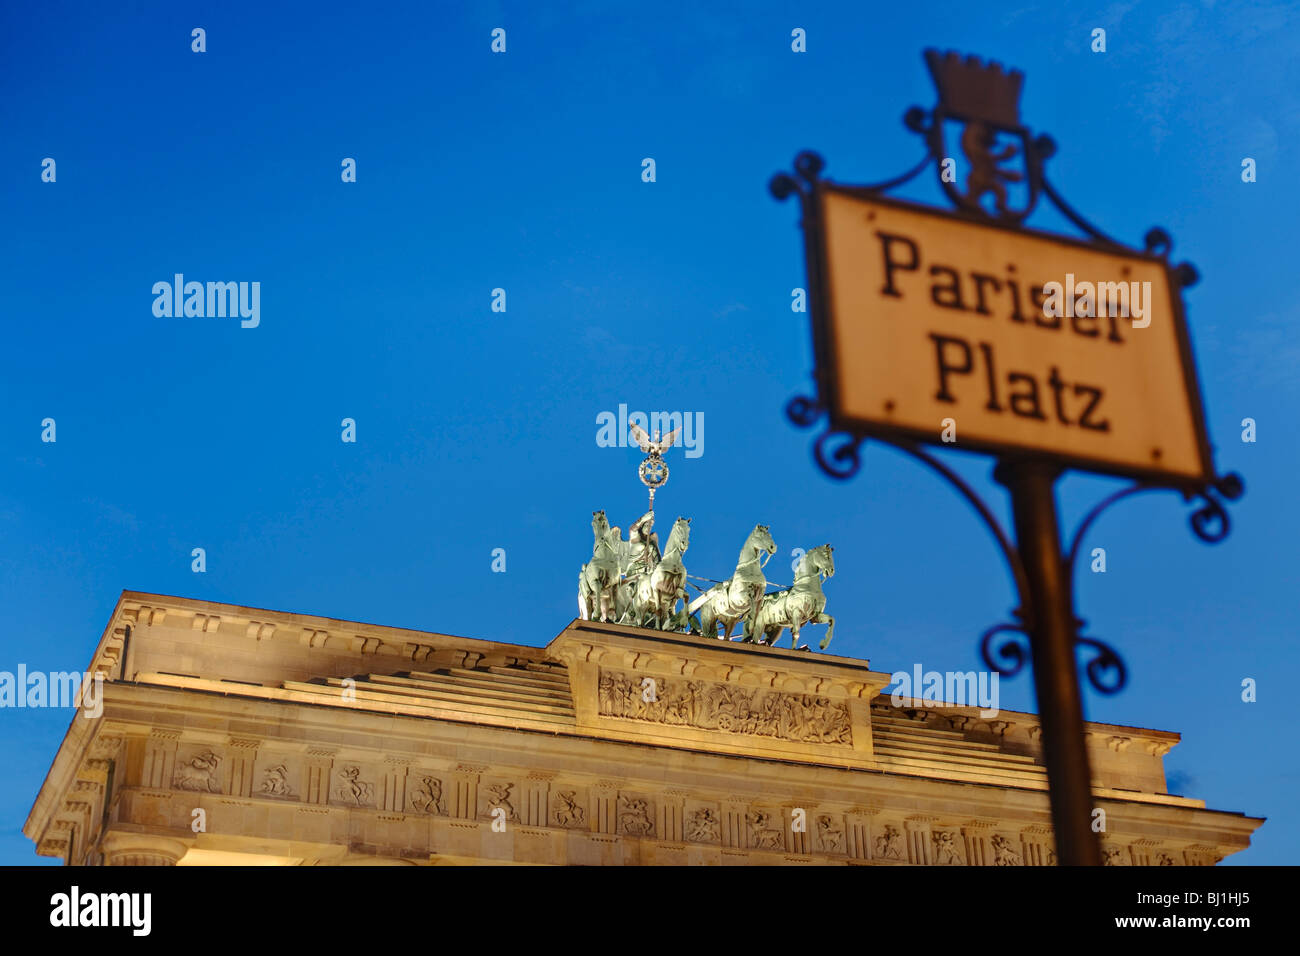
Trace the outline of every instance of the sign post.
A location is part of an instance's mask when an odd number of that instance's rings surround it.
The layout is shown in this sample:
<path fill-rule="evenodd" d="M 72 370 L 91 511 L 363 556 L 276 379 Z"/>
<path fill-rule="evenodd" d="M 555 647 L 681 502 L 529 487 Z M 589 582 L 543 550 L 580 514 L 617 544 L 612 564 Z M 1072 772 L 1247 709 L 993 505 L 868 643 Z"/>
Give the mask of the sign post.
<path fill-rule="evenodd" d="M 1061 551 L 1055 500 L 1055 482 L 1059 472 L 1055 465 L 1041 461 L 1002 461 L 995 476 L 1010 492 L 1018 553 L 1027 583 L 1027 592 L 1020 595 L 1022 606 L 1034 609 L 1029 635 L 1037 704 L 1042 730 L 1042 744 L 1050 790 L 1054 834 L 1060 861 L 1067 865 L 1102 865 L 1100 842 L 1092 827 L 1091 774 L 1084 733 L 1084 718 L 1074 647 L 1075 623 L 1071 588 Z"/>
<path fill-rule="evenodd" d="M 1023 74 L 968 57 L 927 51 L 926 59 L 940 96 L 933 110 L 909 109 L 904 124 L 925 138 L 928 155 L 907 174 L 874 186 L 846 186 L 822 179 L 823 160 L 810 152 L 797 156 L 794 176 L 778 173 L 769 186 L 776 198 L 800 197 L 814 344 L 816 396 L 792 399 L 786 414 L 804 428 L 825 417 L 828 427 L 814 445 L 814 459 L 830 476 L 845 480 L 860 468 L 860 446 L 868 437 L 904 450 L 945 476 L 980 514 L 1003 550 L 1018 590 L 1017 620 L 987 629 L 980 643 L 985 665 L 1008 677 L 1032 660 L 1058 857 L 1062 864 L 1099 865 L 1103 855 L 1093 823 L 1093 799 L 1076 654 L 1081 647 L 1094 653 L 1084 671 L 1095 690 L 1116 693 L 1127 679 L 1120 655 L 1099 639 L 1083 635 L 1073 607 L 1071 572 L 1084 534 L 1105 507 L 1140 490 L 1167 489 L 1204 502 L 1190 518 L 1194 533 L 1210 543 L 1227 536 L 1230 521 L 1221 500 L 1239 498 L 1243 485 L 1235 474 L 1216 477 L 1180 291 L 1198 280 L 1192 265 L 1169 263 L 1170 239 L 1161 229 L 1149 230 L 1143 250 L 1131 248 L 1105 235 L 1064 202 L 1043 171 L 1056 146 L 1048 136 L 1032 137 L 1018 117 Z M 1067 468 L 1130 478 L 1135 484 L 1103 500 L 1082 522 L 1067 550 L 1062 548 L 1054 484 Z M 929 445 L 996 455 L 995 480 L 1010 492 L 1015 544 L 980 497 L 951 469 L 924 448 Z M 954 211 L 941 210 L 885 195 L 933 164 Z M 1028 228 L 1022 224 L 1044 194 L 1084 235 L 1078 239 Z"/>

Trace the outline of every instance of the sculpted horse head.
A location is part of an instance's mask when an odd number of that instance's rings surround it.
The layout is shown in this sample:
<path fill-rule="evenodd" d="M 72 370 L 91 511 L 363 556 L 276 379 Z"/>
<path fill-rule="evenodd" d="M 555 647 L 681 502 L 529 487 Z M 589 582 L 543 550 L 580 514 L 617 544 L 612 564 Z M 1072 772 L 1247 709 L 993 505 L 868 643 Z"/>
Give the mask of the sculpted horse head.
<path fill-rule="evenodd" d="M 770 534 L 770 529 L 768 525 L 757 524 L 746 540 L 741 552 L 741 563 L 757 558 L 759 554 L 766 552 L 769 556 L 777 551 L 776 545 Z"/>
<path fill-rule="evenodd" d="M 808 576 L 820 574 L 824 578 L 828 578 L 834 575 L 833 549 L 829 543 L 807 551 L 803 557 L 797 577 Z"/>
<path fill-rule="evenodd" d="M 680 554 L 686 551 L 689 546 L 690 519 L 679 517 L 675 522 L 667 540 L 664 552 L 665 556 L 673 552 Z"/>

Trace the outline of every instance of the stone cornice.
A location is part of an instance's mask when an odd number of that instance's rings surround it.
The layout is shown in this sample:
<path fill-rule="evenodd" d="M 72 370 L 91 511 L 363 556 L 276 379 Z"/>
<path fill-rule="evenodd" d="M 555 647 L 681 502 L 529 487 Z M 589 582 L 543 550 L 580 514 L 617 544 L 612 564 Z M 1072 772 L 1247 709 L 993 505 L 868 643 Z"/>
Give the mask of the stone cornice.
<path fill-rule="evenodd" d="M 996 716 L 982 716 L 980 706 L 959 706 L 913 698 L 902 698 L 896 709 L 917 712 L 948 723 L 962 731 L 976 732 L 983 731 L 997 737 L 1014 735 L 1037 739 L 1042 730 L 1039 715 L 1033 713 L 999 710 Z M 1089 748 L 1119 752 L 1132 751 L 1162 757 L 1182 740 L 1177 732 L 1095 722 L 1084 722 Z M 873 706 L 895 707 L 888 694 L 881 694 L 872 701 Z"/>
<path fill-rule="evenodd" d="M 91 662 L 119 678 L 117 667 L 128 627 L 133 630 L 129 643 L 145 637 L 139 630 L 159 627 L 191 629 L 203 634 L 238 635 L 253 644 L 293 644 L 363 659 L 381 658 L 419 663 L 438 651 L 461 652 L 481 657 L 498 654 L 532 659 L 541 655 L 533 648 L 403 628 L 346 621 L 314 615 L 277 611 L 143 592 L 123 591 Z"/>

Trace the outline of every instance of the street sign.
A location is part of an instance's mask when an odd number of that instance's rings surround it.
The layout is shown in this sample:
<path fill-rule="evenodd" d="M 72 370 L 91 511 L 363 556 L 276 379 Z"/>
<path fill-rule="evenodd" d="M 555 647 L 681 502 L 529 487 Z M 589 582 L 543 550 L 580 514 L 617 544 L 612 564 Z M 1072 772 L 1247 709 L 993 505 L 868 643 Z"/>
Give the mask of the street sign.
<path fill-rule="evenodd" d="M 1175 486 L 1200 485 L 1214 476 L 1178 284 L 1166 259 L 1158 255 L 1106 247 L 1004 223 L 929 208 L 821 180 L 813 190 L 808 228 L 815 290 L 813 320 L 824 399 L 833 427 L 844 431 L 1007 455 L 1042 457 L 1076 469 L 1122 475 Z"/>
<path fill-rule="evenodd" d="M 768 185 L 777 200 L 798 196 L 802 212 L 815 352 L 817 394 L 792 398 L 785 413 L 800 428 L 828 419 L 813 454 L 825 474 L 843 481 L 859 471 L 864 438 L 890 443 L 940 473 L 970 502 L 1002 548 L 1019 595 L 1015 619 L 985 630 L 979 645 L 986 667 L 1008 677 L 1032 660 L 1059 861 L 1067 865 L 1102 865 L 1101 847 L 1091 824 L 1094 803 L 1076 655 L 1082 648 L 1094 655 L 1084 670 L 1094 690 L 1114 694 L 1126 681 L 1123 661 L 1108 644 L 1081 633 L 1084 623 L 1074 612 L 1072 577 L 1083 534 L 1106 507 L 1142 491 L 1169 487 L 1204 503 L 1191 517 L 1192 531 L 1209 543 L 1226 537 L 1230 521 L 1221 501 L 1241 497 L 1241 477 L 1215 474 L 1180 292 L 1198 279 L 1193 265 L 1168 263 L 1172 239 L 1158 227 L 1146 232 L 1144 252 L 1129 248 L 1099 230 L 1063 199 L 1043 168 L 1057 148 L 1050 136 L 1031 134 L 1018 115 L 1024 74 L 975 57 L 929 50 L 924 55 L 939 94 L 934 109 L 910 108 L 903 123 L 926 140 L 927 156 L 907 173 L 872 186 L 843 186 L 821 178 L 825 162 L 809 150 L 796 156 L 794 174 L 778 173 Z M 1062 546 L 1054 484 L 1070 468 L 1136 478 L 1089 511 L 1068 545 Z M 1015 545 L 982 497 L 925 444 L 992 453 L 998 460 L 992 476 L 1010 492 Z M 949 212 L 885 196 L 930 166 L 956 211 Z M 1080 240 L 1027 228 L 1023 223 L 1043 196 L 1088 239 Z M 1012 635 L 1028 638 L 1028 654 Z"/>

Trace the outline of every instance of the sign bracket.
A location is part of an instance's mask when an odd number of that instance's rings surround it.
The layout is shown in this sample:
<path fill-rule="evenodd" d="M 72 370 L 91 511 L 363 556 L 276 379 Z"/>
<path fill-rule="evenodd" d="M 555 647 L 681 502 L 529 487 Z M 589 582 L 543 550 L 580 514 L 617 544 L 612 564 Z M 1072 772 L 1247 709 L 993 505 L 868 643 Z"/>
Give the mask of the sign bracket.
<path fill-rule="evenodd" d="M 813 456 L 819 468 L 834 480 L 848 480 L 862 468 L 861 447 L 869 438 L 900 449 L 938 472 L 971 504 L 996 539 L 1012 574 L 1021 605 L 1012 612 L 1018 623 L 998 623 L 984 632 L 978 644 L 987 667 L 1009 678 L 1032 660 L 1059 861 L 1068 865 L 1101 865 L 1100 842 L 1091 828 L 1093 801 L 1076 652 L 1081 647 L 1093 653 L 1084 670 L 1091 686 L 1101 694 L 1115 694 L 1126 684 L 1127 672 L 1120 655 L 1103 641 L 1080 634 L 1086 623 L 1074 615 L 1073 573 L 1084 536 L 1105 509 L 1141 491 L 1171 490 L 1202 503 L 1190 516 L 1191 531 L 1204 542 L 1217 543 L 1229 534 L 1230 522 L 1224 502 L 1241 498 L 1244 483 L 1236 473 L 1220 475 L 1213 471 L 1190 347 L 1185 335 L 1179 347 L 1207 471 L 1196 478 L 1134 472 L 1135 483 L 1104 498 L 1084 517 L 1063 553 L 1055 497 L 1055 483 L 1068 467 L 1087 467 L 1049 454 L 999 451 L 993 478 L 1010 492 L 1015 544 L 985 502 L 958 474 L 922 447 L 921 441 L 886 427 L 868 427 L 839 420 L 833 407 L 835 392 L 832 346 L 823 330 L 830 302 L 820 173 L 826 165 L 819 155 L 805 150 L 796 157 L 793 174 L 777 173 L 768 185 L 776 200 L 799 197 L 805 246 L 809 305 L 814 327 L 815 395 L 793 397 L 785 414 L 798 427 L 811 428 L 825 417 L 826 428 L 813 444 Z M 1085 243 L 1101 251 L 1125 254 L 1137 252 L 1099 230 L 1065 201 L 1046 176 L 1043 165 L 1057 150 L 1049 136 L 1032 137 L 1019 120 L 1018 102 L 1023 73 L 929 49 L 924 55 L 940 97 L 932 111 L 914 106 L 904 114 L 904 126 L 923 137 L 928 153 L 906 173 L 873 185 L 835 188 L 865 197 L 880 196 L 910 182 L 933 163 L 944 192 L 955 207 L 950 217 L 1041 236 L 1022 225 L 1043 195 L 1086 237 Z M 972 169 L 963 192 L 946 172 L 945 126 L 952 121 L 963 125 L 960 144 Z M 1166 261 L 1173 245 L 1168 233 L 1157 227 L 1146 232 L 1143 254 Z M 1200 278 L 1190 262 L 1167 265 L 1175 299 Z M 1023 181 L 1028 200 L 1016 206 L 1007 185 Z M 1005 169 L 1006 159 L 1022 156 L 1023 170 Z"/>

